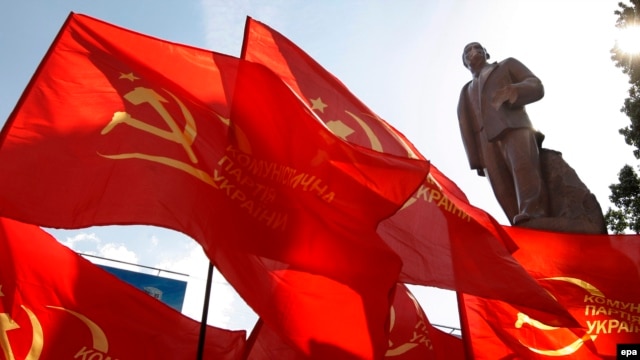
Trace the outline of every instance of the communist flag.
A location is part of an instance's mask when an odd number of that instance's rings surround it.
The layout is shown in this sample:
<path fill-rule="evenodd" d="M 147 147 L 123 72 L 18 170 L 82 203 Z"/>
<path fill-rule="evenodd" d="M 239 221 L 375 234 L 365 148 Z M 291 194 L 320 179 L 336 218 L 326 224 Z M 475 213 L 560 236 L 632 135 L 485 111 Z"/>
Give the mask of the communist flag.
<path fill-rule="evenodd" d="M 461 338 L 445 333 L 432 325 L 417 300 L 404 284 L 397 284 L 391 314 L 388 348 L 384 359 L 393 360 L 460 360 L 465 359 L 464 345 Z"/>
<path fill-rule="evenodd" d="M 460 360 L 465 359 L 464 346 L 461 338 L 446 333 L 431 325 L 426 315 L 415 298 L 404 284 L 397 284 L 391 312 L 388 346 L 383 359 L 392 360 Z M 259 319 L 247 343 L 248 349 L 247 360 L 302 360 L 307 358 L 286 342 Z"/>
<path fill-rule="evenodd" d="M 561 304 L 567 308 L 584 329 L 584 334 L 577 334 L 576 330 L 546 326 L 533 317 L 502 302 L 464 295 L 464 319 L 463 335 L 468 341 L 475 359 L 517 358 L 524 359 L 589 359 L 616 358 L 616 344 L 640 344 L 640 238 L 635 235 L 587 235 L 556 233 L 508 227 L 508 231 L 520 248 L 514 255 L 538 282 L 548 290 Z"/>
<path fill-rule="evenodd" d="M 576 324 L 574 320 L 535 282 L 510 254 L 516 247 L 493 218 L 470 204 L 461 190 L 432 164 L 428 178 L 398 212 L 380 224 L 378 232 L 387 244 L 401 257 L 403 264 L 400 280 L 405 283 L 434 286 L 502 300 L 517 304 L 531 312 L 536 311 L 539 317 L 550 323 Z M 413 158 L 424 158 L 406 138 L 373 112 L 348 90 L 346 86 L 291 41 L 266 25 L 248 17 L 246 24 L 242 58 L 263 64 L 279 75 L 315 112 L 332 131 L 348 141 L 380 152 Z"/>
<path fill-rule="evenodd" d="M 197 355 L 200 324 L 99 268 L 62 245 L 39 227 L 0 217 L 0 347 L 5 359 L 38 359 L 42 360 L 77 359 L 195 359 Z M 231 331 L 208 326 L 206 334 L 204 353 L 208 357 L 218 359 L 241 359 L 245 344 L 245 331 Z"/>
<path fill-rule="evenodd" d="M 112 224 L 149 224 L 175 229 L 193 237 L 252 308 L 269 324 L 307 353 L 322 358 L 325 348 L 367 358 L 384 351 L 376 339 L 384 339 L 390 293 L 402 263 L 375 232 L 376 224 L 399 208 L 426 177 L 428 162 L 384 155 L 343 141 L 325 128 L 287 86 L 264 66 L 202 49 L 163 41 L 81 15 L 71 14 L 25 91 L 0 136 L 0 214 L 42 226 L 70 228 Z M 331 320 L 348 324 L 343 329 L 357 335 L 358 341 L 347 341 L 322 324 Z M 322 289 L 330 299 L 322 302 L 312 296 Z M 304 317 L 307 313 L 322 314 L 313 321 Z"/>

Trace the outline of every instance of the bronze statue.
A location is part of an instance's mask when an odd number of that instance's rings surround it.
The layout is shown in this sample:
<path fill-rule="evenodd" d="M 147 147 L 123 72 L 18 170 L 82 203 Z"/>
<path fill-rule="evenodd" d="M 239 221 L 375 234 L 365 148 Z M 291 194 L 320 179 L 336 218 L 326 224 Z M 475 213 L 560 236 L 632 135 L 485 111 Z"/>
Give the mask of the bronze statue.
<path fill-rule="evenodd" d="M 525 66 L 519 61 L 513 58 L 508 58 L 498 63 L 488 63 L 489 55 L 480 43 L 473 42 L 465 46 L 462 57 L 464 65 L 471 71 L 472 80 L 463 87 L 458 106 L 458 117 L 463 141 L 471 168 L 477 170 L 479 175 L 487 176 L 498 200 L 512 224 L 519 224 L 532 219 L 546 217 L 548 213 L 548 195 L 541 171 L 539 156 L 539 148 L 542 135 L 535 130 L 523 106 L 541 99 L 544 95 L 544 89 L 540 80 Z"/>
<path fill-rule="evenodd" d="M 458 105 L 458 118 L 463 142 L 471 169 L 477 170 L 478 174 L 487 177 L 497 199 L 512 225 L 555 231 L 583 233 L 606 233 L 606 227 L 600 206 L 594 196 L 557 151 L 542 148 L 543 134 L 534 129 L 524 107 L 544 97 L 544 89 L 540 80 L 524 65 L 512 57 L 499 62 L 488 63 L 490 56 L 480 43 L 474 42 L 465 45 L 462 56 L 463 64 L 472 73 L 472 80 L 462 88 Z"/>

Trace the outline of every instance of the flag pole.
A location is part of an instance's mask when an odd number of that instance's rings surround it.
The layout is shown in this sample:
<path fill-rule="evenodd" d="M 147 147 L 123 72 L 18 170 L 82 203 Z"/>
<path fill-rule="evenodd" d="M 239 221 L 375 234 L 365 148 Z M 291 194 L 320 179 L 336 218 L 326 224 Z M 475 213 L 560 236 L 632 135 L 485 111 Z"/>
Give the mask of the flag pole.
<path fill-rule="evenodd" d="M 210 260 L 207 275 L 205 295 L 202 314 L 201 324 L 198 342 L 197 360 L 202 360 L 204 352 L 204 347 L 206 335 L 207 321 L 209 305 L 211 288 L 212 282 L 213 268 L 213 264 Z"/>
<path fill-rule="evenodd" d="M 245 347 L 244 353 L 242 358 L 243 360 L 247 360 L 249 356 L 254 345 L 258 335 L 263 325 L 263 323 L 262 318 L 258 318 L 258 319 L 249 337 L 246 342 Z"/>
<path fill-rule="evenodd" d="M 461 335 L 462 340 L 465 354 L 465 359 L 473 359 L 473 348 L 472 348 L 469 324 L 468 324 L 466 312 L 466 308 L 464 304 L 464 298 L 462 293 L 456 290 L 456 295 L 458 307 L 458 312 L 460 321 Z"/>

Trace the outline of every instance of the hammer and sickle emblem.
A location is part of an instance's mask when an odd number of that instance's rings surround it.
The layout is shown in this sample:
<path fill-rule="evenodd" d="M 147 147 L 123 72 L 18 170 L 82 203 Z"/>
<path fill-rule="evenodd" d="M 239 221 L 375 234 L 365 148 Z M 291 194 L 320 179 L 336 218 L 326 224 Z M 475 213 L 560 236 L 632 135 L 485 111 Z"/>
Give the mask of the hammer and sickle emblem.
<path fill-rule="evenodd" d="M 378 136 L 371 127 L 368 122 L 364 120 L 359 116 L 347 110 L 343 111 L 359 125 L 360 129 L 369 141 L 368 147 L 379 152 L 384 152 L 383 146 Z M 376 122 L 384 128 L 386 133 L 385 136 L 389 136 L 399 143 L 405 150 L 408 157 L 416 159 L 419 158 L 403 138 L 399 136 L 392 128 L 376 115 L 372 114 L 365 114 L 370 117 L 372 122 Z M 327 127 L 335 134 L 345 140 L 346 138 L 357 131 L 352 129 L 341 120 L 332 120 L 326 121 L 323 119 Z M 320 112 L 324 112 L 324 108 L 328 106 L 322 102 L 321 98 L 309 99 L 313 105 L 312 109 L 320 110 Z"/>
<path fill-rule="evenodd" d="M 525 346 L 531 351 L 538 354 L 549 356 L 566 356 L 574 353 L 587 341 L 595 341 L 598 335 L 591 335 L 587 334 L 567 345 L 561 348 L 545 350 L 529 346 L 525 344 L 520 340 L 520 343 Z M 550 280 L 566 282 L 577 286 L 583 289 L 593 295 L 603 297 L 604 295 L 599 289 L 583 280 L 569 277 L 552 277 L 539 280 Z M 522 313 L 518 313 L 515 325 L 516 328 L 520 328 L 525 324 L 542 331 L 547 331 L 559 329 L 559 328 L 546 325 Z"/>
<path fill-rule="evenodd" d="M 413 331 L 417 331 L 421 333 L 418 337 L 418 342 L 415 342 L 416 339 L 412 339 L 405 343 L 399 345 L 395 347 L 391 340 L 389 340 L 389 347 L 385 354 L 385 357 L 393 357 L 402 355 L 420 345 L 421 343 L 431 349 L 430 341 L 428 337 L 428 331 L 423 328 L 426 321 L 422 314 L 420 306 L 416 298 L 409 292 L 405 290 L 405 295 L 407 295 L 412 302 L 415 308 L 418 320 Z M 395 325 L 396 316 L 393 304 L 390 309 L 390 326 L 389 333 L 392 332 Z"/>
<path fill-rule="evenodd" d="M 159 137 L 182 145 L 191 162 L 195 164 L 198 160 L 191 147 L 197 134 L 196 124 L 191 114 L 184 104 L 175 96 L 170 92 L 165 90 L 178 105 L 186 122 L 184 130 L 181 130 L 176 122 L 163 104 L 169 102 L 153 89 L 137 87 L 135 89 L 124 95 L 125 99 L 134 105 L 139 105 L 147 102 L 162 118 L 168 126 L 170 130 L 165 130 L 134 118 L 129 114 L 125 112 L 115 112 L 110 123 L 101 131 L 102 136 L 108 133 L 116 126 L 120 124 L 126 124 L 137 129 L 147 132 Z"/>
<path fill-rule="evenodd" d="M 94 349 L 103 353 L 107 353 L 109 348 L 108 340 L 106 335 L 102 329 L 93 321 L 86 316 L 77 312 L 62 307 L 52 306 L 47 306 L 47 308 L 55 309 L 60 310 L 72 315 L 81 321 L 89 330 L 92 337 L 92 345 Z"/>
<path fill-rule="evenodd" d="M 345 113 L 351 117 L 359 126 L 369 141 L 369 148 L 379 152 L 384 152 L 383 145 L 379 138 L 367 122 L 357 115 L 345 109 Z M 377 121 L 384 127 L 387 132 L 387 135 L 395 139 L 406 150 L 406 154 L 409 158 L 418 159 L 419 157 L 412 149 L 406 141 L 402 138 L 381 119 L 375 115 L 368 115 L 373 121 Z M 356 132 L 356 131 L 348 126 L 341 120 L 331 120 L 326 122 L 326 126 L 336 135 L 347 141 L 348 136 Z M 398 211 L 402 210 L 410 206 L 418 200 L 414 197 L 410 197 Z M 316 99 L 311 99 L 311 102 L 315 104 L 317 101 L 321 102 L 320 98 Z M 323 109 L 328 105 L 324 105 Z"/>
<path fill-rule="evenodd" d="M 126 112 L 119 111 L 114 113 L 111 121 L 101 131 L 102 135 L 109 134 L 118 124 L 124 124 L 159 137 L 166 140 L 180 144 L 186 152 L 192 164 L 167 157 L 142 153 L 138 152 L 107 155 L 98 153 L 103 157 L 114 160 L 133 159 L 140 159 L 165 165 L 183 171 L 212 186 L 216 186 L 211 176 L 204 171 L 192 165 L 197 164 L 198 160 L 191 146 L 197 135 L 196 123 L 190 112 L 180 100 L 170 92 L 165 90 L 178 105 L 185 120 L 185 126 L 182 131 L 179 126 L 163 104 L 169 102 L 152 89 L 138 87 L 123 96 L 126 100 L 135 105 L 147 103 L 159 114 L 168 126 L 169 130 L 157 127 L 135 118 Z M 224 122 L 223 117 L 219 120 Z"/>
<path fill-rule="evenodd" d="M 37 360 L 41 356 L 44 341 L 42 327 L 39 321 L 33 312 L 24 306 L 21 306 L 28 316 L 32 327 L 32 341 L 30 349 L 24 360 Z M 15 360 L 12 348 L 7 335 L 7 331 L 18 329 L 21 327 L 6 313 L 0 313 L 0 347 L 4 354 L 5 359 L 10 360 Z"/>
<path fill-rule="evenodd" d="M 398 346 L 394 347 L 392 346 L 394 345 L 390 339 L 389 342 L 389 349 L 385 352 L 385 357 L 390 357 L 397 356 L 401 355 L 418 346 L 418 343 L 407 342 Z M 390 332 L 392 331 L 395 324 L 395 310 L 392 305 L 390 312 Z"/>

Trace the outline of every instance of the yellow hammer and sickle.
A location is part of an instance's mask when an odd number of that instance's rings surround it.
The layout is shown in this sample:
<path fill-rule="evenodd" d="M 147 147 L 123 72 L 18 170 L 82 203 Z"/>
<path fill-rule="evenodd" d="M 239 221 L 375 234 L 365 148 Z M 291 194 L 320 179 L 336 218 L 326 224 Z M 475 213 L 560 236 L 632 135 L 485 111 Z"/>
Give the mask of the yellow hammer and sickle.
<path fill-rule="evenodd" d="M 185 106 L 176 96 L 165 90 L 179 106 L 186 122 L 184 130 L 182 132 L 176 122 L 171 115 L 166 109 L 163 104 L 169 102 L 152 89 L 140 87 L 136 87 L 135 89 L 124 95 L 124 98 L 134 105 L 139 105 L 147 102 L 152 108 L 157 111 L 168 126 L 170 130 L 166 130 L 149 124 L 134 118 L 129 114 L 125 112 L 115 112 L 111 121 L 101 132 L 103 136 L 108 133 L 116 126 L 120 124 L 126 124 L 135 128 L 152 134 L 159 137 L 182 145 L 192 163 L 197 163 L 198 161 L 191 147 L 197 134 L 196 124 L 191 114 Z"/>
<path fill-rule="evenodd" d="M 25 360 L 37 360 L 41 356 L 44 340 L 42 326 L 33 312 L 24 306 L 21 306 L 28 316 L 32 326 L 32 343 L 29 352 L 25 358 Z M 16 360 L 7 335 L 7 331 L 18 329 L 21 327 L 7 314 L 5 313 L 0 313 L 0 348 L 2 348 L 6 360 Z"/>
<path fill-rule="evenodd" d="M 92 336 L 92 344 L 94 349 L 99 351 L 103 353 L 107 353 L 109 346 L 107 337 L 103 330 L 93 321 L 86 316 L 77 312 L 62 307 L 52 306 L 47 306 L 48 308 L 60 310 L 64 311 L 74 316 L 86 325 L 90 332 Z"/>
<path fill-rule="evenodd" d="M 197 135 L 196 122 L 186 106 L 173 94 L 165 90 L 179 106 L 185 121 L 185 128 L 181 131 L 176 122 L 163 105 L 163 103 L 169 102 L 152 89 L 140 87 L 136 88 L 123 96 L 125 99 L 136 106 L 141 104 L 148 103 L 157 111 L 168 126 L 170 130 L 162 129 L 135 118 L 126 112 L 119 111 L 115 112 L 111 120 L 101 131 L 101 136 L 110 133 L 118 124 L 124 124 L 159 137 L 182 145 L 192 163 L 197 164 L 198 160 L 191 147 Z M 112 160 L 139 159 L 149 161 L 165 165 L 185 172 L 213 187 L 218 188 L 211 175 L 200 169 L 188 163 L 168 157 L 135 152 L 136 153 L 127 153 L 107 155 L 98 153 L 101 156 Z M 236 125 L 235 134 L 239 149 L 247 153 L 251 153 L 251 145 L 246 133 Z M 216 113 L 219 120 L 229 128 L 232 121 Z"/>
<path fill-rule="evenodd" d="M 380 140 L 368 123 L 355 114 L 345 109 L 345 113 L 349 115 L 360 126 L 370 143 L 370 149 L 380 152 L 384 152 L 382 144 Z M 397 135 L 397 134 L 394 130 L 390 129 L 388 124 L 378 117 L 374 115 L 367 115 L 375 121 L 378 121 L 381 126 L 385 128 L 387 135 L 395 139 L 405 150 L 409 158 L 415 159 L 419 159 L 419 157 L 411 148 L 407 142 Z M 346 140 L 346 138 L 355 131 L 349 128 L 340 120 L 327 121 L 326 126 L 337 135 Z M 410 197 L 398 211 L 405 209 L 417 201 L 416 197 Z"/>
<path fill-rule="evenodd" d="M 538 354 L 549 356 L 564 356 L 572 354 L 578 350 L 587 341 L 595 341 L 598 335 L 591 335 L 587 334 L 572 343 L 559 349 L 544 350 L 529 346 L 519 340 L 522 345 L 527 347 L 529 350 Z M 604 295 L 599 289 L 583 280 L 570 277 L 553 277 L 549 278 L 544 278 L 539 280 L 553 280 L 566 282 L 580 287 L 595 296 L 605 297 Z M 525 314 L 519 312 L 517 315 L 517 319 L 515 324 L 516 328 L 521 328 L 525 323 L 537 329 L 544 331 L 558 329 L 557 327 L 548 326 L 536 320 L 531 318 Z"/>
<path fill-rule="evenodd" d="M 410 341 L 393 348 L 391 347 L 394 345 L 390 339 L 389 342 L 389 347 L 385 354 L 385 357 L 390 357 L 399 356 L 420 345 L 418 343 L 410 342 Z M 426 322 L 422 315 L 420 306 L 417 300 L 411 293 L 407 292 L 406 294 L 412 301 L 415 308 L 417 317 L 418 317 L 419 321 Z M 392 305 L 390 309 L 390 326 L 389 333 L 391 333 L 394 327 L 396 315 L 394 306 Z"/>
<path fill-rule="evenodd" d="M 345 109 L 345 113 L 351 117 L 360 127 L 369 141 L 370 148 L 379 152 L 384 152 L 382 144 L 379 138 L 367 122 L 355 114 Z M 389 136 L 399 143 L 404 149 L 408 158 L 418 159 L 418 156 L 404 140 L 381 119 L 375 115 L 366 115 L 372 119 L 372 121 L 377 122 L 384 128 L 387 136 Z M 346 140 L 349 135 L 356 131 L 346 126 L 341 120 L 334 120 L 326 122 L 327 127 L 337 135 Z"/>
<path fill-rule="evenodd" d="M 414 348 L 419 345 L 417 343 L 413 343 L 409 342 L 402 344 L 394 348 L 392 348 L 394 344 L 389 339 L 389 347 L 385 354 L 385 357 L 390 357 L 397 356 L 401 355 Z M 395 323 L 395 309 L 392 304 L 390 311 L 390 326 L 389 333 L 391 333 L 394 327 Z"/>
<path fill-rule="evenodd" d="M 133 117 L 128 113 L 119 111 L 114 113 L 111 121 L 101 131 L 102 135 L 109 134 L 118 124 L 126 124 L 134 128 L 182 145 L 192 163 L 199 163 L 191 147 L 197 135 L 196 124 L 192 115 L 183 103 L 175 96 L 167 91 L 167 92 L 179 106 L 186 122 L 184 130 L 180 130 L 178 125 L 163 105 L 167 101 L 152 89 L 137 87 L 123 97 L 134 105 L 148 103 L 157 111 L 169 127 L 170 131 L 156 127 Z M 110 155 L 98 154 L 103 157 L 115 160 L 132 159 L 140 159 L 159 163 L 185 172 L 214 187 L 216 186 L 211 176 L 205 172 L 185 162 L 162 156 L 153 155 L 137 153 L 129 153 Z"/>

